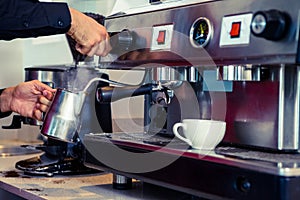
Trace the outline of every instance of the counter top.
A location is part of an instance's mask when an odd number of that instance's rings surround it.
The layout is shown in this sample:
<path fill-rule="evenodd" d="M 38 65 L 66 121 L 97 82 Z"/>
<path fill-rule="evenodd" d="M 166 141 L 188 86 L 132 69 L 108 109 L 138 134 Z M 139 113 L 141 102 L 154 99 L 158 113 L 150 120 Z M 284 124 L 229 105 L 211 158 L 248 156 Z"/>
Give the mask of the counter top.
<path fill-rule="evenodd" d="M 159 187 L 137 181 L 133 181 L 133 185 L 132 189 L 126 190 L 121 190 L 113 189 L 112 184 L 112 173 L 101 172 L 87 175 L 72 175 L 68 176 L 56 175 L 53 177 L 35 176 L 27 175 L 15 168 L 14 166 L 17 161 L 30 158 L 40 154 L 31 154 L 29 155 L 2 157 L 0 159 L 0 190 L 2 189 L 2 193 L 0 192 L 0 199 L 22 199 L 22 198 L 35 200 L 46 199 L 72 200 L 75 199 L 77 200 L 106 199 L 114 200 L 127 199 L 182 199 L 190 195 Z M 5 194 L 8 192 L 13 194 L 14 198 L 5 198 L 2 196 L 3 190 Z"/>

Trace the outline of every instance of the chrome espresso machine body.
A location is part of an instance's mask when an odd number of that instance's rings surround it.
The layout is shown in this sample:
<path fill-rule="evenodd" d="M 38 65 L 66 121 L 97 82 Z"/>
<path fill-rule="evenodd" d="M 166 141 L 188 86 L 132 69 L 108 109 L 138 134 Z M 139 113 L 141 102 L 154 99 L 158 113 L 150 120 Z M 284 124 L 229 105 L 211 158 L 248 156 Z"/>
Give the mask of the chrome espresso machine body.
<path fill-rule="evenodd" d="M 299 198 L 300 178 L 300 145 L 299 141 L 300 131 L 300 77 L 299 62 L 300 58 L 299 43 L 299 14 L 300 2 L 296 0 L 285 1 L 281 0 L 276 1 L 268 0 L 254 1 L 226 0 L 222 1 L 202 1 L 188 5 L 183 5 L 159 10 L 159 4 L 151 11 L 136 13 L 122 13 L 106 18 L 105 25 L 119 48 L 111 52 L 117 54 L 116 60 L 102 59 L 99 68 L 128 69 L 145 69 L 144 83 L 158 85 L 165 89 L 161 98 L 156 94 L 145 94 L 145 132 L 142 137 L 120 136 L 92 133 L 84 135 L 84 143 L 87 148 L 86 165 L 99 169 L 103 169 L 126 176 L 186 192 L 190 194 L 210 199 L 295 199 Z M 212 152 L 200 151 L 188 148 L 173 138 L 172 129 L 173 124 L 185 118 L 214 119 L 226 121 L 226 134 L 220 145 Z M 140 170 L 141 163 L 145 161 L 144 166 L 168 159 L 173 161 L 164 166 L 146 170 Z M 138 156 L 133 158 L 123 152 L 119 152 L 116 147 L 136 153 L 149 160 L 147 162 Z M 153 152 L 157 153 L 157 160 L 149 155 Z M 156 99 L 164 99 L 162 103 Z M 108 160 L 104 154 L 110 155 Z M 124 156 L 118 157 L 118 153 Z"/>

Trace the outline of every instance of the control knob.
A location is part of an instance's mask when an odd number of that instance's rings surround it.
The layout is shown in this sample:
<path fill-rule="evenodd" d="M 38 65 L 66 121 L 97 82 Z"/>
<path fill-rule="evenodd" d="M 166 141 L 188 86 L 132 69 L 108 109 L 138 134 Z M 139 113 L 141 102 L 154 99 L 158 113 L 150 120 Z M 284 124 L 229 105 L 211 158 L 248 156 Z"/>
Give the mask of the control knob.
<path fill-rule="evenodd" d="M 109 34 L 111 38 L 110 42 L 111 42 L 112 47 L 112 51 L 121 53 L 119 52 L 129 51 L 132 47 L 134 43 L 134 37 L 132 32 L 128 30 L 123 30 L 123 31 L 115 33 L 109 33 Z"/>
<path fill-rule="evenodd" d="M 289 17 L 287 14 L 277 10 L 270 10 L 266 11 L 258 11 L 258 12 L 254 14 L 251 24 L 251 31 L 255 36 L 265 38 L 265 39 L 274 41 L 282 39 L 286 33 L 289 25 Z"/>

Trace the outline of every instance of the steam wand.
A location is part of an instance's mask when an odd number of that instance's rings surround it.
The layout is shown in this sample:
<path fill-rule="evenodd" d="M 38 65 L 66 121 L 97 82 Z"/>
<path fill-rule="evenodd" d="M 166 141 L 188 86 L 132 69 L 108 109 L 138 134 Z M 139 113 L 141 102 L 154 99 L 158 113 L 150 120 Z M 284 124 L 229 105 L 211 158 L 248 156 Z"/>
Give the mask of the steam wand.
<path fill-rule="evenodd" d="M 99 103 L 107 103 L 116 101 L 125 98 L 142 95 L 149 94 L 150 94 L 154 91 L 161 91 L 165 93 L 167 103 L 169 100 L 169 96 L 166 88 L 159 84 L 145 84 L 138 87 L 134 86 L 121 87 L 109 86 L 98 88 L 96 92 L 96 98 Z"/>

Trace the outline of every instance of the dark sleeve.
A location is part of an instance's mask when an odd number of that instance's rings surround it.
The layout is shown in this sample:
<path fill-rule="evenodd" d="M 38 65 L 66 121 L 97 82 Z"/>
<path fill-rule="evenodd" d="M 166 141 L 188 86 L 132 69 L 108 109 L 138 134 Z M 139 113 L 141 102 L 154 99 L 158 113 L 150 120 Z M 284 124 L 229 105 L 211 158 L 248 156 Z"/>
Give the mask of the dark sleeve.
<path fill-rule="evenodd" d="M 1 112 L 0 110 L 0 118 L 3 118 L 8 116 L 13 112 L 8 111 L 10 112 Z M 2 93 L 2 92 L 6 89 L 0 89 L 0 97 Z"/>
<path fill-rule="evenodd" d="M 47 2 L 40 2 L 37 0 L 0 0 L 0 40 L 11 40 L 17 38 L 23 38 L 34 37 L 66 33 L 69 29 L 71 25 L 71 17 L 69 9 L 67 3 Z"/>

